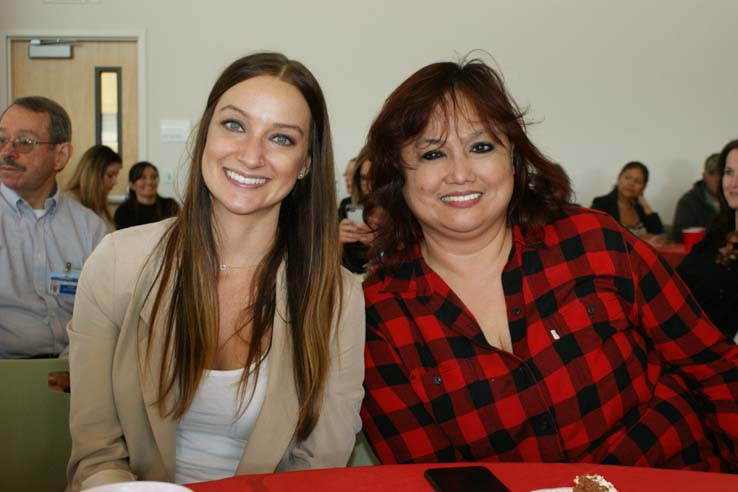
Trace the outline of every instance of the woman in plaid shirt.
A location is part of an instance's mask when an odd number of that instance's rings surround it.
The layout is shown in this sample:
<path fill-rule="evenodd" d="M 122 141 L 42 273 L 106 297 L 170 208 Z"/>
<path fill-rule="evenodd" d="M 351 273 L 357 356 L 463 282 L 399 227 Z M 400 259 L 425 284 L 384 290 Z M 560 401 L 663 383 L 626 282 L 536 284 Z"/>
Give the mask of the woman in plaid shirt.
<path fill-rule="evenodd" d="M 367 324 L 365 399 L 362 414 L 367 436 L 383 463 L 447 461 L 575 461 L 716 471 L 738 471 L 738 348 L 708 321 L 682 282 L 656 253 L 607 215 L 568 204 L 571 191 L 566 174 L 539 152 L 526 135 L 524 116 L 507 93 L 500 76 L 478 59 L 459 63 L 436 63 L 415 73 L 391 94 L 369 132 L 372 192 L 367 208 L 382 207 L 386 212 L 372 250 L 383 262 L 365 284 Z"/>

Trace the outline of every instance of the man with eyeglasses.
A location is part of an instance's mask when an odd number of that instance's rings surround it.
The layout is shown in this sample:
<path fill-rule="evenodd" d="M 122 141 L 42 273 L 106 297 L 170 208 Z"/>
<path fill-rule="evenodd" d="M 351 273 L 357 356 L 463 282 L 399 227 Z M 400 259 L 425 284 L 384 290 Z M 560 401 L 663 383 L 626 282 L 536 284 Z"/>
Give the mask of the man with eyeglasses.
<path fill-rule="evenodd" d="M 71 318 L 78 276 L 84 262 L 106 232 L 105 224 L 96 214 L 63 194 L 56 182 L 56 174 L 63 170 L 72 153 L 71 122 L 65 110 L 58 103 L 43 97 L 33 96 L 16 99 L 0 116 L 0 358 L 22 358 L 55 357 L 66 354 L 68 342 L 65 326 Z"/>

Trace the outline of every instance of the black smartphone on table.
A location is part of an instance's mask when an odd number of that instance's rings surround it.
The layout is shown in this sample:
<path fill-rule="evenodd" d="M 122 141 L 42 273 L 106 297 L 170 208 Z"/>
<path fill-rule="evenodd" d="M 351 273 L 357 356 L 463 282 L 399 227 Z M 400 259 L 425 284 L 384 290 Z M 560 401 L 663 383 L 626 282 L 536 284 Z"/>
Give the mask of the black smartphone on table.
<path fill-rule="evenodd" d="M 437 492 L 510 492 L 508 488 L 487 468 L 482 466 L 463 466 L 459 467 L 429 468 L 423 474 Z"/>

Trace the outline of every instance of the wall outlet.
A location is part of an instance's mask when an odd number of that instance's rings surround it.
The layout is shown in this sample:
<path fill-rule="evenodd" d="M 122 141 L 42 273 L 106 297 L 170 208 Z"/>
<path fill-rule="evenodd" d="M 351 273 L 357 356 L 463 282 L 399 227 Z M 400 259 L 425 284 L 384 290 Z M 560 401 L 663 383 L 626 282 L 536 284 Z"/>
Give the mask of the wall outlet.
<path fill-rule="evenodd" d="M 174 179 L 174 173 L 173 169 L 169 168 L 166 168 L 162 170 L 163 183 L 166 184 L 172 184 Z"/>

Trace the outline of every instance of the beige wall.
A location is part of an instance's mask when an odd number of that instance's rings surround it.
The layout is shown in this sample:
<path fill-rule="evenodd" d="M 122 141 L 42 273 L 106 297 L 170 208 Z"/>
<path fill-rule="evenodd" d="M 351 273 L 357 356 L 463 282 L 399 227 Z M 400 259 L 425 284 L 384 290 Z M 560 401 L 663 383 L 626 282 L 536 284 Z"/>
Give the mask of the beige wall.
<path fill-rule="evenodd" d="M 539 123 L 530 129 L 535 142 L 572 175 L 579 202 L 588 206 L 593 196 L 609 190 L 621 165 L 629 160 L 642 160 L 651 168 L 652 178 L 646 194 L 665 222 L 671 222 L 675 200 L 699 175 L 704 157 L 738 135 L 738 67 L 732 54 L 738 44 L 738 3 L 733 0 L 536 0 L 371 0 L 251 1 L 101 0 L 83 4 L 51 4 L 41 0 L 2 0 L 0 34 L 23 32 L 99 33 L 146 32 L 146 146 L 140 153 L 161 167 L 179 167 L 186 159 L 185 145 L 159 143 L 159 122 L 163 119 L 198 119 L 213 78 L 235 57 L 256 50 L 280 50 L 310 66 L 323 86 L 331 112 L 338 170 L 359 149 L 371 120 L 390 91 L 403 79 L 423 64 L 448 59 L 478 47 L 493 53 L 512 93 Z M 7 54 L 3 49 L 0 60 L 0 106 L 7 105 Z M 176 190 L 162 185 L 163 194 L 174 194 Z"/>

